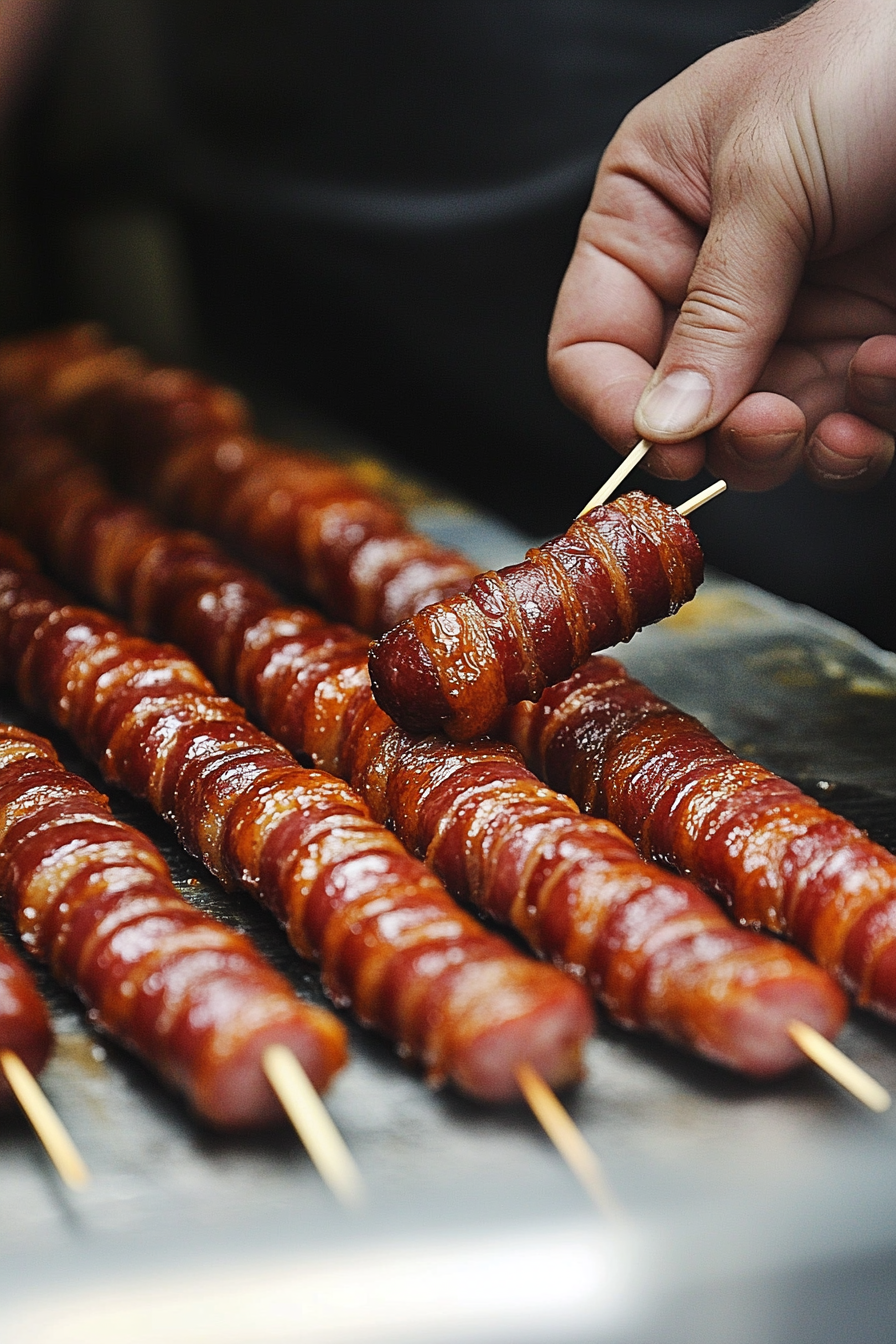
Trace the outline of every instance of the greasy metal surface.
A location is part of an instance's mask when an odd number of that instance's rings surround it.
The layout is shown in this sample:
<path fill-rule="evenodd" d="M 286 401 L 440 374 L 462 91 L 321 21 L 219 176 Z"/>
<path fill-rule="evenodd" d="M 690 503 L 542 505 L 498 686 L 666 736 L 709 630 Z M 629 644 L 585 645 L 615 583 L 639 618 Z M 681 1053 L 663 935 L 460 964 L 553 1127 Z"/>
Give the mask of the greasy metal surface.
<path fill-rule="evenodd" d="M 896 1115 L 872 1116 L 810 1067 L 780 1084 L 757 1086 L 605 1025 L 589 1048 L 587 1079 L 566 1101 L 599 1154 L 627 1216 L 611 1226 L 598 1217 L 523 1108 L 482 1108 L 450 1094 L 433 1095 L 385 1043 L 352 1028 L 353 1058 L 328 1100 L 370 1186 L 369 1208 L 357 1217 L 336 1208 L 287 1129 L 259 1137 L 223 1138 L 199 1128 L 144 1067 L 92 1032 L 75 1000 L 45 980 L 59 1032 L 59 1047 L 44 1082 L 94 1171 L 94 1184 L 80 1197 L 63 1193 L 20 1117 L 0 1119 L 0 1340 L 62 1344 L 102 1340 L 222 1344 L 500 1341 L 539 1344 L 602 1340 L 648 1344 L 858 1340 L 865 1344 L 896 1338 Z M 896 842 L 896 662 L 838 626 L 741 585 L 714 578 L 687 612 L 636 639 L 621 655 L 651 685 L 706 721 L 727 740 L 844 809 L 884 841 Z M 296 960 L 271 920 L 250 903 L 227 899 L 148 811 L 116 796 L 116 810 L 160 841 L 185 895 L 248 929 L 305 994 L 321 999 L 316 974 Z M 454 505 L 428 499 L 417 510 L 421 522 L 488 563 L 505 563 L 522 543 L 505 529 Z M 896 1029 L 855 1014 L 840 1043 L 885 1084 L 896 1090 Z M 7 698 L 0 712 L 35 727 Z"/>

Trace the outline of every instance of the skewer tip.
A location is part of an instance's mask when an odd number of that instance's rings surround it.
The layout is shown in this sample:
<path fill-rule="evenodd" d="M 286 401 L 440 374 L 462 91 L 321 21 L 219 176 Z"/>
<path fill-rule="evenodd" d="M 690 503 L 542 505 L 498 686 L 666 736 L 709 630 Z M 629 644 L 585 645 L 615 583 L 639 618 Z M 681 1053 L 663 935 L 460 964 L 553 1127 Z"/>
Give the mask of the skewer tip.
<path fill-rule="evenodd" d="M 525 1099 L 545 1132 L 593 1202 L 605 1216 L 618 1218 L 623 1215 L 623 1209 L 609 1185 L 600 1162 L 579 1128 L 549 1086 L 534 1067 L 527 1063 L 521 1063 L 516 1070 L 516 1078 Z"/>
<path fill-rule="evenodd" d="M 872 1111 L 882 1113 L 889 1109 L 892 1103 L 891 1096 L 886 1089 L 817 1030 L 805 1023 L 795 1020 L 788 1025 L 788 1034 L 801 1051 L 813 1062 Z"/>
<path fill-rule="evenodd" d="M 266 1076 L 321 1177 L 339 1201 L 347 1207 L 358 1209 L 364 1204 L 366 1196 L 363 1178 L 345 1142 L 298 1059 L 285 1045 L 273 1044 L 266 1048 L 262 1057 L 262 1067 Z"/>
<path fill-rule="evenodd" d="M 647 441 L 642 439 L 627 455 L 611 475 L 579 513 L 576 517 L 581 517 L 592 509 L 606 502 L 615 490 L 627 477 L 647 454 L 653 445 Z"/>
<path fill-rule="evenodd" d="M 719 480 L 690 498 L 677 508 L 677 512 L 682 516 L 687 516 L 717 497 L 727 489 L 727 483 L 723 480 Z"/>
<path fill-rule="evenodd" d="M 58 1115 L 30 1071 L 16 1053 L 4 1048 L 0 1053 L 0 1067 L 14 1095 L 22 1108 L 64 1184 L 74 1191 L 83 1190 L 91 1181 L 90 1172 Z"/>

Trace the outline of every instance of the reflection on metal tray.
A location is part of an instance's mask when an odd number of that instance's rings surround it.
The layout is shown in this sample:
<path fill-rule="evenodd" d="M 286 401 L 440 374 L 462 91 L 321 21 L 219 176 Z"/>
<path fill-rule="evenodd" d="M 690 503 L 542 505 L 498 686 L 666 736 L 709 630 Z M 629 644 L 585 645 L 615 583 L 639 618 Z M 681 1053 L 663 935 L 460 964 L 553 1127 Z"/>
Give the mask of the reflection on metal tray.
<path fill-rule="evenodd" d="M 370 1185 L 369 1209 L 353 1218 L 335 1206 L 287 1129 L 259 1137 L 223 1138 L 198 1127 L 143 1066 L 92 1032 L 75 1000 L 44 978 L 61 1038 L 45 1084 L 93 1169 L 95 1183 L 79 1198 L 62 1192 L 22 1121 L 13 1115 L 0 1125 L 0 1338 L 16 1344 L 96 1344 L 101 1341 L 231 1344 L 460 1344 L 585 1344 L 757 1344 L 892 1341 L 896 1333 L 896 1115 L 872 1116 L 810 1067 L 782 1082 L 761 1087 L 606 1024 L 588 1049 L 589 1078 L 566 1099 L 602 1159 L 627 1216 L 609 1225 L 594 1212 L 524 1108 L 482 1108 L 448 1093 L 433 1095 L 383 1041 L 352 1027 L 353 1061 L 333 1087 L 329 1103 Z M 707 722 L 735 747 L 786 774 L 891 844 L 896 843 L 896 659 L 825 619 L 716 576 L 680 616 L 635 638 L 620 654 L 638 676 Z M 247 929 L 310 998 L 322 998 L 314 970 L 298 962 L 270 918 L 250 902 L 226 898 L 146 809 L 116 795 L 115 809 L 159 841 L 186 896 Z M 419 522 L 486 564 L 506 562 L 525 544 L 507 529 L 457 504 L 417 491 Z M 843 1047 L 891 1089 L 896 1088 L 896 1030 L 856 1013 L 842 1036 Z M 4 700 L 0 712 L 42 728 Z M 87 769 L 65 748 L 66 763 Z"/>

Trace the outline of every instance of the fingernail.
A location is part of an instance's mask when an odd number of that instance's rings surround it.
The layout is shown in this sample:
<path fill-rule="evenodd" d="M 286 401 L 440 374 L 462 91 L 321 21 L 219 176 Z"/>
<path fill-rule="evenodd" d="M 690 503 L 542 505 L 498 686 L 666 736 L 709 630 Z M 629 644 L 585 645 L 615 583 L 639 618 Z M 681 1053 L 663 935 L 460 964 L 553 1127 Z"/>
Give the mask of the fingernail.
<path fill-rule="evenodd" d="M 867 471 L 873 460 L 870 456 L 847 458 L 840 454 L 834 452 L 814 438 L 810 443 L 807 454 L 813 465 L 818 476 L 832 482 L 850 480 L 861 476 Z"/>
<path fill-rule="evenodd" d="M 800 431 L 740 437 L 736 439 L 730 434 L 724 436 L 725 445 L 732 455 L 752 466 L 763 466 L 777 462 L 789 455 L 799 446 L 803 435 Z"/>
<path fill-rule="evenodd" d="M 889 407 L 896 405 L 896 380 L 887 377 L 867 375 L 853 375 L 851 382 L 851 388 L 853 395 L 864 401 L 876 406 Z"/>
<path fill-rule="evenodd" d="M 712 397 L 712 386 L 704 374 L 693 370 L 675 370 L 642 396 L 638 409 L 639 426 L 645 437 L 678 435 L 685 437 L 692 435 L 708 411 Z"/>

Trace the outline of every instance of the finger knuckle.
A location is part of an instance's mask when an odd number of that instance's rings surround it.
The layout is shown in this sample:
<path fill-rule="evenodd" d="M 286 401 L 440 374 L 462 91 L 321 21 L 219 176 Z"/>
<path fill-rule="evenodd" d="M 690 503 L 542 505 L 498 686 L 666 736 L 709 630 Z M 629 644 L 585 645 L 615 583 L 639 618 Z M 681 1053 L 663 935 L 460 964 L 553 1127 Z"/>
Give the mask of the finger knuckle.
<path fill-rule="evenodd" d="M 750 329 L 750 308 L 746 297 L 729 291 L 703 286 L 691 290 L 682 304 L 676 326 L 676 335 L 700 342 L 708 341 L 715 345 L 729 345 L 733 348 L 741 346 Z"/>

